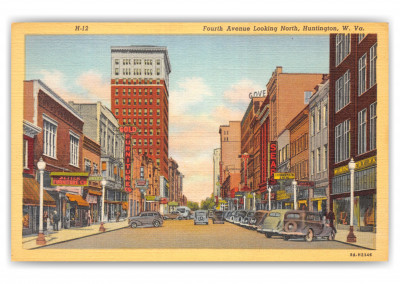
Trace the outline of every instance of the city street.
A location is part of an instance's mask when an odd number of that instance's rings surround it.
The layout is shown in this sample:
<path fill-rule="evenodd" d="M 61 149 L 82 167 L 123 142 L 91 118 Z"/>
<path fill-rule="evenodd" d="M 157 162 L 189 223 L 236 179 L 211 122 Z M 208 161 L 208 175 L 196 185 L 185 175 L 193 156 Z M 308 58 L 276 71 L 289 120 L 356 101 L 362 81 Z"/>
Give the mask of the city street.
<path fill-rule="evenodd" d="M 279 237 L 273 237 L 268 239 L 262 234 L 225 222 L 225 224 L 212 224 L 211 219 L 209 225 L 194 225 L 192 220 L 166 220 L 161 228 L 125 228 L 118 230 L 48 246 L 40 249 L 103 249 L 130 248 L 196 248 L 237 249 L 362 249 L 336 241 L 316 240 L 310 243 L 303 240 L 293 240 L 285 241 Z"/>

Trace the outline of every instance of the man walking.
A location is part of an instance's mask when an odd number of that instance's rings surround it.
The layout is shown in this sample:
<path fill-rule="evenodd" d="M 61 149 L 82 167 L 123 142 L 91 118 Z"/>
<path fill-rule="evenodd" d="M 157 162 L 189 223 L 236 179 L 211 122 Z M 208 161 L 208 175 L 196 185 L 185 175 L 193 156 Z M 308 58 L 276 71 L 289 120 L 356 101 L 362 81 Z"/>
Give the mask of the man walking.
<path fill-rule="evenodd" d="M 335 234 L 337 232 L 335 227 L 334 224 L 335 219 L 335 215 L 332 211 L 328 211 L 330 212 L 326 215 L 328 216 L 326 217 L 329 222 L 330 227 L 334 230 Z"/>
<path fill-rule="evenodd" d="M 54 223 L 54 231 L 58 231 L 58 223 L 60 219 L 60 218 L 56 210 L 55 209 L 53 217 Z"/>

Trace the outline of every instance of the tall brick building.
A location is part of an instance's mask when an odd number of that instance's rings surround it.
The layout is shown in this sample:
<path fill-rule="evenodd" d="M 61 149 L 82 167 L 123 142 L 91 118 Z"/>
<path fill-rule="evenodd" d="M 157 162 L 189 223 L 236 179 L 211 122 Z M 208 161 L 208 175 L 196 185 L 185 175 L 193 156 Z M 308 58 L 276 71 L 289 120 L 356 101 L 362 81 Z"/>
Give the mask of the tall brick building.
<path fill-rule="evenodd" d="M 168 101 L 169 93 L 169 76 L 171 69 L 167 48 L 155 46 L 120 46 L 111 48 L 111 108 L 113 113 L 118 120 L 120 125 L 135 125 L 138 129 L 137 133 L 132 136 L 132 143 L 133 151 L 139 154 L 145 154 L 149 157 L 155 160 L 156 164 L 160 169 L 160 175 L 164 176 L 168 176 L 168 138 L 169 105 Z"/>
<path fill-rule="evenodd" d="M 376 71 L 377 53 L 377 34 L 330 34 L 330 68 L 329 101 L 329 184 L 331 198 L 330 209 L 334 211 L 339 228 L 350 224 L 350 176 L 348 164 L 352 157 L 356 164 L 354 180 L 355 186 L 354 219 L 354 226 L 355 230 L 373 231 L 376 225 L 376 171 L 377 151 L 376 147 L 377 105 L 377 75 Z"/>

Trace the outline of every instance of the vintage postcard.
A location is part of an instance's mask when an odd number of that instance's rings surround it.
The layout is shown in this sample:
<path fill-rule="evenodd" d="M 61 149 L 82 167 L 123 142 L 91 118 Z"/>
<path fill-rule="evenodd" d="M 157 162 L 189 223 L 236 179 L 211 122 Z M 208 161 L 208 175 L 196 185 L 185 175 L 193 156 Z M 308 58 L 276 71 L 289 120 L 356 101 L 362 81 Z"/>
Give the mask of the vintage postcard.
<path fill-rule="evenodd" d="M 388 261 L 389 208 L 388 151 L 388 25 L 384 23 L 225 23 L 16 23 L 12 25 L 11 65 L 12 135 L 12 189 L 12 260 L 18 261 Z"/>

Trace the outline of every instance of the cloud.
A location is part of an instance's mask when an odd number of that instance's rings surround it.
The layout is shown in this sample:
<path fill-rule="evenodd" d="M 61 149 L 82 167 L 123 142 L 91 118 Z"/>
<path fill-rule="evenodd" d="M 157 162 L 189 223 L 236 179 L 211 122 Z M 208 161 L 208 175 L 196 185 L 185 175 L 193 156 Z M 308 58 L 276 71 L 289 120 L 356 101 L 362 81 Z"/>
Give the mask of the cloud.
<path fill-rule="evenodd" d="M 66 101 L 73 101 L 77 103 L 91 103 L 100 101 L 107 106 L 110 107 L 110 84 L 108 80 L 104 78 L 100 73 L 94 70 L 85 71 L 76 78 L 68 78 L 65 74 L 58 70 L 54 69 L 55 70 L 39 70 L 40 77 L 39 78 L 50 88 Z M 72 91 L 72 87 L 81 91 L 80 92 Z"/>
<path fill-rule="evenodd" d="M 255 83 L 251 80 L 247 79 L 244 79 L 234 84 L 228 89 L 223 93 L 223 96 L 227 101 L 236 106 L 240 106 L 246 104 L 246 106 L 249 102 L 249 93 L 256 91 L 262 90 L 266 88 L 265 86 L 262 86 Z"/>

